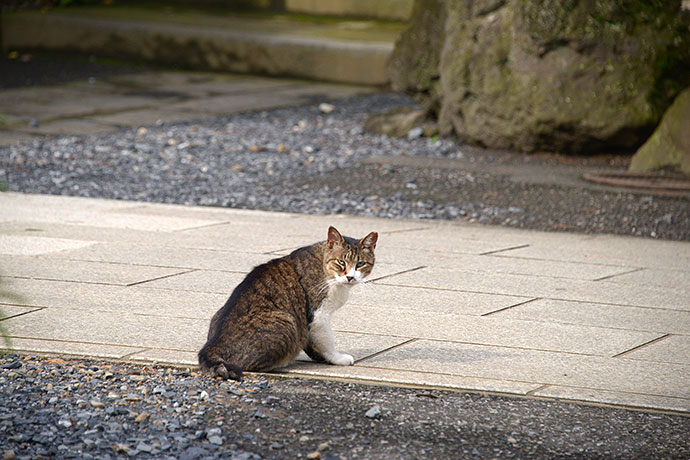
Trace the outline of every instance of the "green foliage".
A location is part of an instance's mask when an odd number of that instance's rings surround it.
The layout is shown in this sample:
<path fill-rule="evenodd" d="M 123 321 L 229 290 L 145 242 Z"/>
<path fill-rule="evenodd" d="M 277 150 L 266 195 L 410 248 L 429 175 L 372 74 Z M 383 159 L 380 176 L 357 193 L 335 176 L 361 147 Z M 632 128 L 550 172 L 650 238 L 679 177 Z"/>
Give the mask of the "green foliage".
<path fill-rule="evenodd" d="M 17 303 L 22 301 L 22 297 L 9 291 L 3 284 L 2 278 L 0 278 L 0 302 L 13 302 Z M 5 348 L 11 349 L 11 340 L 7 333 L 6 329 L 2 321 L 0 321 L 0 334 L 3 340 Z M 0 317 L 4 316 L 0 308 Z"/>
<path fill-rule="evenodd" d="M 4 287 L 2 278 L 0 278 L 0 302 L 8 301 L 11 302 L 21 302 L 22 300 L 21 296 L 18 295 L 11 292 Z M 0 321 L 0 334 L 2 337 L 5 344 L 5 348 L 11 349 L 11 341 L 1 320 Z M 8 190 L 7 186 L 4 182 L 0 181 L 0 192 Z M 0 317 L 4 316 L 0 308 Z"/>

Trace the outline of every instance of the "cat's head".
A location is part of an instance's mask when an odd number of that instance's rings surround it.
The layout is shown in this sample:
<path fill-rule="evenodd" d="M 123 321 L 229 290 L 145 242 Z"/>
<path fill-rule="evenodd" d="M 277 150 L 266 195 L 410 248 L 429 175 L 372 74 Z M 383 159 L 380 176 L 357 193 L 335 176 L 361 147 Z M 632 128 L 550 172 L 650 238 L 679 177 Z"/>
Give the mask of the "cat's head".
<path fill-rule="evenodd" d="M 377 232 L 372 232 L 360 240 L 341 236 L 337 229 L 331 226 L 328 231 L 328 238 L 326 242 L 326 249 L 324 255 L 324 268 L 327 276 L 334 279 L 337 284 L 353 285 L 361 281 L 370 274 L 375 262 L 374 251 L 378 236 Z"/>

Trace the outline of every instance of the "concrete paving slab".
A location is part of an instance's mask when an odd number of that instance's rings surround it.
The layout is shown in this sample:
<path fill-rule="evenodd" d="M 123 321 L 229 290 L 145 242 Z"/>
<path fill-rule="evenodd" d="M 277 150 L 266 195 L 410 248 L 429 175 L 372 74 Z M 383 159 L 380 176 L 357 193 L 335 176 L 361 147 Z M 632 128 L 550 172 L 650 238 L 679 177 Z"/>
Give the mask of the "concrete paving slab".
<path fill-rule="evenodd" d="M 425 311 L 417 306 L 406 308 L 402 306 L 393 309 L 359 305 L 354 294 L 349 303 L 333 317 L 333 327 L 340 330 L 441 340 L 534 350 L 543 350 L 567 353 L 603 356 L 614 356 L 658 338 L 662 335 L 658 333 L 550 323 L 500 319 Z"/>
<path fill-rule="evenodd" d="M 653 308 L 624 306 L 599 303 L 563 301 L 548 299 L 537 299 L 512 308 L 506 309 L 495 314 L 497 318 L 518 319 L 534 321 L 555 322 L 563 324 L 576 324 L 632 330 L 674 334 L 687 334 L 690 329 L 690 311 L 684 311 Z"/>
<path fill-rule="evenodd" d="M 141 351 L 140 348 L 124 346 L 116 346 L 104 344 L 80 342 L 81 341 L 60 341 L 12 337 L 11 340 L 11 349 L 6 349 L 1 341 L 0 344 L 0 349 L 9 350 L 14 352 L 35 353 L 48 353 L 107 358 L 122 358 L 130 354 Z"/>
<path fill-rule="evenodd" d="M 22 315 L 33 312 L 38 310 L 38 308 L 31 307 L 27 307 L 5 304 L 0 303 L 0 320 L 8 319 L 9 318 Z"/>
<path fill-rule="evenodd" d="M 403 249 L 382 245 L 377 256 L 379 258 L 394 259 L 400 262 L 414 263 L 418 265 L 432 265 L 438 268 L 446 268 L 495 273 L 519 274 L 590 280 L 596 280 L 624 274 L 637 269 L 635 268 L 616 265 L 595 264 L 542 260 L 503 257 L 488 255 L 462 254 L 432 251 L 428 251 L 422 248 L 418 249 Z"/>
<path fill-rule="evenodd" d="M 415 224 L 408 221 L 376 221 L 348 216 L 301 216 L 279 213 L 269 216 L 260 214 L 243 217 L 238 209 L 231 222 L 224 225 L 218 225 L 184 231 L 185 238 L 193 234 L 196 240 L 203 241 L 205 245 L 196 247 L 213 247 L 221 249 L 240 250 L 251 248 L 257 252 L 274 252 L 280 255 L 286 254 L 297 248 L 327 239 L 328 226 L 334 225 L 343 235 L 355 238 L 361 238 L 373 231 L 379 232 L 379 241 L 387 241 L 390 234 L 416 227 Z"/>
<path fill-rule="evenodd" d="M 215 220 L 207 220 L 202 214 L 198 219 L 191 215 L 185 222 L 192 222 L 199 225 L 175 231 L 162 231 L 151 229 L 122 228 L 117 219 L 113 221 L 113 226 L 107 228 L 108 222 L 97 222 L 68 224 L 56 222 L 31 220 L 27 215 L 26 220 L 0 222 L 0 235 L 7 235 L 15 238 L 29 236 L 37 238 L 48 238 L 82 240 L 94 242 L 130 243 L 137 245 L 147 245 L 154 241 L 157 245 L 172 248 L 184 248 L 217 251 L 247 252 L 248 248 L 257 253 L 268 253 L 285 249 L 284 253 L 288 253 L 300 244 L 293 238 L 284 237 L 278 232 L 271 232 L 261 227 L 277 225 L 280 219 L 268 221 L 261 225 L 238 222 L 219 222 Z M 135 220 L 139 212 L 125 212 L 127 220 Z M 180 220 L 172 218 L 164 222 L 180 222 Z M 302 245 L 308 240 L 300 238 Z M 182 212 L 179 218 L 187 218 Z M 215 225 L 221 228 L 211 230 Z M 201 231 L 206 226 L 209 230 Z M 257 222 L 263 222 L 258 217 Z"/>
<path fill-rule="evenodd" d="M 672 290 L 654 286 L 639 286 L 633 289 L 626 285 L 602 281 L 571 280 L 567 279 L 523 275 L 482 273 L 460 270 L 442 269 L 434 267 L 429 267 L 410 273 L 405 273 L 380 281 L 382 284 L 410 286 L 489 293 L 494 294 L 513 295 L 585 302 L 599 302 L 611 304 L 657 308 L 662 305 L 667 309 L 690 310 L 690 288 L 680 287 Z"/>
<path fill-rule="evenodd" d="M 101 262 L 129 266 L 142 266 L 172 267 L 189 270 L 193 269 L 216 270 L 248 273 L 255 266 L 270 260 L 272 256 L 247 252 L 227 251 L 165 246 L 153 244 L 121 243 L 97 243 L 82 250 L 64 251 L 51 257 L 67 261 L 84 261 Z M 184 273 L 178 270 L 178 274 Z"/>
<path fill-rule="evenodd" d="M 626 266 L 686 270 L 690 267 L 690 245 L 686 242 L 666 241 L 606 235 L 592 235 L 582 240 L 582 244 L 572 244 L 564 246 L 559 239 L 545 238 L 537 245 L 512 249 L 501 254 L 505 256 L 531 258 L 535 259 L 592 263 L 619 264 Z"/>
<path fill-rule="evenodd" d="M 213 249 L 236 251 L 245 251 L 250 248 L 257 253 L 269 253 L 279 251 L 290 251 L 295 248 L 310 244 L 317 240 L 306 239 L 304 235 L 295 235 L 286 231 L 275 229 L 284 226 L 290 228 L 293 224 L 291 219 L 282 219 L 277 218 L 265 219 L 258 218 L 255 222 L 235 221 L 218 225 L 201 227 L 181 232 L 173 236 L 166 237 L 165 242 L 169 245 Z"/>
<path fill-rule="evenodd" d="M 141 348 L 175 348 L 191 350 L 199 349 L 204 343 L 208 328 L 208 319 L 183 319 L 139 314 L 135 315 L 118 312 L 78 310 L 63 308 L 47 308 L 33 313 L 4 320 L 3 323 L 9 336 L 31 339 L 42 339 L 56 341 L 81 342 Z"/>
<path fill-rule="evenodd" d="M 690 362 L 690 336 L 684 335 L 670 335 L 625 354 L 625 359 L 635 359 L 659 362 L 686 364 Z"/>
<path fill-rule="evenodd" d="M 86 241 L 56 238 L 43 238 L 31 236 L 0 235 L 0 254 L 5 255 L 16 255 L 29 256 L 52 253 L 70 249 L 86 247 L 94 243 L 90 241 Z"/>
<path fill-rule="evenodd" d="M 167 105 L 171 110 L 179 112 L 184 111 L 210 115 L 223 115 L 242 112 L 262 110 L 306 103 L 304 99 L 289 92 L 280 93 L 276 91 L 268 91 L 268 92 L 257 94 L 240 94 L 228 95 L 198 99 L 193 99 L 186 101 Z"/>
<path fill-rule="evenodd" d="M 407 342 L 411 338 L 366 334 L 356 333 L 334 330 L 335 346 L 338 351 L 352 355 L 355 359 L 355 364 L 359 361 L 364 360 L 371 356 Z M 297 359 L 298 361 L 311 362 L 313 361 L 302 351 Z"/>
<path fill-rule="evenodd" d="M 462 376 L 439 373 L 417 372 L 409 370 L 391 370 L 366 366 L 366 362 L 350 367 L 333 366 L 313 363 L 298 362 L 282 370 L 289 374 L 303 376 L 332 378 L 398 385 L 406 385 L 452 389 L 484 391 L 521 395 L 526 395 L 542 386 L 534 383 L 505 380 Z"/>
<path fill-rule="evenodd" d="M 145 94 L 151 87 L 161 93 L 167 93 L 178 94 L 184 97 L 206 97 L 212 95 L 255 92 L 288 87 L 295 85 L 299 80 L 228 74 L 229 73 L 191 72 L 175 72 L 167 71 L 151 71 L 110 77 L 108 81 L 121 87 L 128 87 L 133 92 L 141 91 Z"/>
<path fill-rule="evenodd" d="M 339 229 L 343 235 L 354 237 L 362 237 L 372 231 L 378 232 L 380 238 L 385 234 L 388 241 L 389 236 L 411 232 L 422 231 L 430 227 L 423 221 L 408 219 L 402 219 L 398 220 L 361 216 L 354 216 L 343 214 L 335 214 L 326 216 L 308 215 L 299 215 L 300 221 L 306 224 L 312 232 L 316 231 L 323 234 L 324 222 L 326 230 L 329 225 L 332 225 Z M 318 225 L 315 229 L 311 227 Z"/>
<path fill-rule="evenodd" d="M 7 218 L 8 215 L 14 217 L 19 214 L 18 210 L 23 210 L 25 216 L 32 214 L 41 214 L 48 209 L 54 210 L 58 209 L 63 211 L 78 208 L 86 210 L 102 212 L 126 208 L 134 208 L 140 206 L 137 202 L 79 197 L 69 197 L 57 195 L 39 194 L 27 194 L 12 192 L 5 192 L 0 194 L 0 203 L 3 209 L 2 220 L 16 220 Z M 63 219 L 63 223 L 69 222 L 69 217 L 67 216 Z M 33 211 L 30 213 L 26 212 L 29 208 Z"/>
<path fill-rule="evenodd" d="M 150 106 L 152 102 L 150 98 L 139 96 L 126 95 L 112 89 L 102 90 L 95 88 L 86 88 L 70 85 L 62 85 L 58 86 L 51 86 L 29 87 L 3 90 L 0 94 L 0 108 L 5 112 L 27 118 L 33 118 L 41 122 L 58 118 L 81 117 L 99 113 L 115 112 L 124 110 L 144 108 Z"/>
<path fill-rule="evenodd" d="M 87 198 L 73 197 L 66 201 L 48 195 L 40 196 L 22 195 L 10 192 L 0 194 L 0 206 L 3 210 L 0 221 L 20 221 L 29 224 L 34 222 L 87 225 L 102 227 L 155 231 L 174 231 L 199 227 L 222 222 L 210 220 L 178 217 L 130 215 L 125 212 L 113 213 L 106 212 L 131 207 L 138 207 L 135 203 L 112 200 L 96 200 Z M 35 212 L 27 213 L 28 206 Z"/>
<path fill-rule="evenodd" d="M 295 81 L 287 86 L 285 83 L 279 84 L 259 80 L 257 85 L 247 83 L 237 86 L 237 90 L 233 91 L 225 85 L 227 89 L 219 94 L 212 92 L 204 97 L 196 97 L 180 102 L 166 104 L 166 110 L 178 113 L 192 113 L 220 115 L 250 111 L 255 111 L 294 105 L 332 101 L 342 98 L 372 92 L 373 88 L 369 87 L 340 85 L 331 85 L 323 83 L 306 83 L 302 81 Z"/>
<path fill-rule="evenodd" d="M 84 120 L 87 120 L 117 127 L 135 127 L 155 125 L 159 123 L 170 123 L 195 120 L 190 116 L 189 112 L 182 111 L 170 110 L 163 108 L 145 108 L 141 109 L 122 111 L 116 113 L 99 115 L 91 115 Z M 197 119 L 202 120 L 208 116 L 205 114 L 198 114 Z"/>
<path fill-rule="evenodd" d="M 608 282 L 626 284 L 636 286 L 642 285 L 651 286 L 657 286 L 672 289 L 690 287 L 690 272 L 686 269 L 685 271 L 656 268 L 645 268 L 631 272 L 614 275 L 607 279 Z"/>
<path fill-rule="evenodd" d="M 151 281 L 143 285 L 148 288 L 161 289 L 166 289 L 178 291 L 185 291 L 218 294 L 223 294 L 226 298 L 220 303 L 216 307 L 214 311 L 218 309 L 222 306 L 234 289 L 245 277 L 247 273 L 233 272 L 228 272 L 201 270 L 197 270 L 176 276 Z"/>
<path fill-rule="evenodd" d="M 323 83 L 306 83 L 302 81 L 296 81 L 289 85 L 269 85 L 250 87 L 246 90 L 231 91 L 227 90 L 219 94 L 212 93 L 204 97 L 191 98 L 185 101 L 168 104 L 164 107 L 171 111 L 181 113 L 190 111 L 201 114 L 209 114 L 220 115 L 288 106 L 333 101 L 343 98 L 373 92 L 374 88 L 369 87 L 341 85 L 331 85 Z"/>
<path fill-rule="evenodd" d="M 690 409 L 690 399 L 651 395 L 643 395 L 636 393 L 617 392 L 587 388 L 556 386 L 548 386 L 532 393 L 533 396 L 579 401 L 593 403 L 599 403 L 650 409 L 686 412 Z"/>
<path fill-rule="evenodd" d="M 52 222 L 26 221 L 0 221 L 0 235 L 5 235 L 19 237 L 31 236 L 37 238 L 53 238 L 57 239 L 89 241 L 94 243 L 103 242 L 111 242 L 115 243 L 130 242 L 136 244 L 145 244 L 152 241 L 156 241 L 160 244 L 166 243 L 172 246 L 177 242 L 181 241 L 175 233 L 139 230 L 124 228 L 115 228 L 101 227 L 79 224 L 67 224 Z"/>
<path fill-rule="evenodd" d="M 64 119 L 53 121 L 42 122 L 36 127 L 23 127 L 15 128 L 16 131 L 34 135 L 84 135 L 101 134 L 115 132 L 120 128 L 118 126 L 97 120 L 75 118 L 73 119 Z"/>
<path fill-rule="evenodd" d="M 551 385 L 588 388 L 618 392 L 639 392 L 640 394 L 690 399 L 690 389 L 687 385 L 688 365 L 648 362 L 596 356 L 588 356 L 544 351 L 526 350 L 438 341 L 419 340 L 367 360 L 367 366 L 385 369 L 437 373 L 503 380 L 513 380 Z"/>
<path fill-rule="evenodd" d="M 395 234 L 387 238 L 387 247 L 429 251 L 448 254 L 476 254 L 493 253 L 527 245 L 531 242 L 524 234 L 495 231 L 490 231 L 485 234 L 478 232 L 473 226 L 448 227 L 442 225 L 429 230 L 410 233 Z"/>
<path fill-rule="evenodd" d="M 356 301 L 358 305 L 375 307 L 393 312 L 400 308 L 404 308 L 416 311 L 420 311 L 480 316 L 531 300 L 532 298 L 525 297 L 442 290 L 401 286 L 389 286 L 376 282 L 364 284 L 357 292 Z"/>
<path fill-rule="evenodd" d="M 275 91 L 284 94 L 290 94 L 298 96 L 305 102 L 312 102 L 317 103 L 329 101 L 335 104 L 337 111 L 337 99 L 352 97 L 358 95 L 367 94 L 380 91 L 378 87 L 372 86 L 356 85 L 338 84 L 319 82 L 312 82 L 298 81 L 297 85 L 287 88 L 280 88 Z"/>
<path fill-rule="evenodd" d="M 23 256 L 10 256 L 0 254 L 0 265 L 2 269 L 2 275 L 6 277 L 65 281 L 104 284 L 129 285 L 176 274 L 184 273 L 186 270 L 159 267 L 117 263 L 89 262 L 91 261 L 40 258 Z"/>
<path fill-rule="evenodd" d="M 227 294 L 214 294 L 185 291 L 177 291 L 145 288 L 145 284 L 127 287 L 115 285 L 100 285 L 60 281 L 2 278 L 3 286 L 9 292 L 21 295 L 21 299 L 13 300 L 12 304 L 30 307 L 53 307 L 77 310 L 101 311 L 131 315 L 136 314 L 182 319 L 203 319 L 208 321 L 227 299 Z"/>
<path fill-rule="evenodd" d="M 149 216 L 158 216 L 176 218 L 198 219 L 211 221 L 210 225 L 218 225 L 224 223 L 238 223 L 253 224 L 252 219 L 243 218 L 244 213 L 239 213 L 235 210 L 230 208 L 195 206 L 171 204 L 155 204 L 155 205 L 143 203 L 121 209 L 111 211 L 114 213 L 124 213 L 130 215 L 136 215 L 144 217 Z M 285 213 L 277 213 L 277 215 L 270 214 L 265 217 L 277 220 L 284 216 L 297 216 Z"/>
<path fill-rule="evenodd" d="M 137 362 L 153 362 L 170 364 L 187 365 L 194 367 L 198 366 L 197 351 L 176 350 L 162 349 L 147 349 L 128 356 L 128 359 Z"/>

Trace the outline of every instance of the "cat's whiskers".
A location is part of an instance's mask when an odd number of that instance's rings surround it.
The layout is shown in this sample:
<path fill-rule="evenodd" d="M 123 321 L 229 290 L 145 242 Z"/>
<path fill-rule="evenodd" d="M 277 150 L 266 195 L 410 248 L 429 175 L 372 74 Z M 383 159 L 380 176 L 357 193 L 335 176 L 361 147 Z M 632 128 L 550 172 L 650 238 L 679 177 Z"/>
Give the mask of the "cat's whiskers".
<path fill-rule="evenodd" d="M 313 295 L 318 296 L 323 293 L 328 291 L 336 282 L 335 279 L 329 277 L 312 287 L 308 292 Z"/>

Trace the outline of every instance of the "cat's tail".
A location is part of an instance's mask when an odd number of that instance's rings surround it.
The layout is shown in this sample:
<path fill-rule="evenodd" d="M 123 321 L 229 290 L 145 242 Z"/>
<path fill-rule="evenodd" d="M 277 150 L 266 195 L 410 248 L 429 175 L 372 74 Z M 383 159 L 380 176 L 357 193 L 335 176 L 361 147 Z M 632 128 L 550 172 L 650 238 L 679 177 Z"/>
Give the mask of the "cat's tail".
<path fill-rule="evenodd" d="M 218 376 L 225 380 L 230 379 L 240 381 L 242 381 L 243 373 L 241 367 L 227 362 L 218 356 L 210 356 L 205 346 L 198 354 L 200 368 L 214 377 Z"/>

